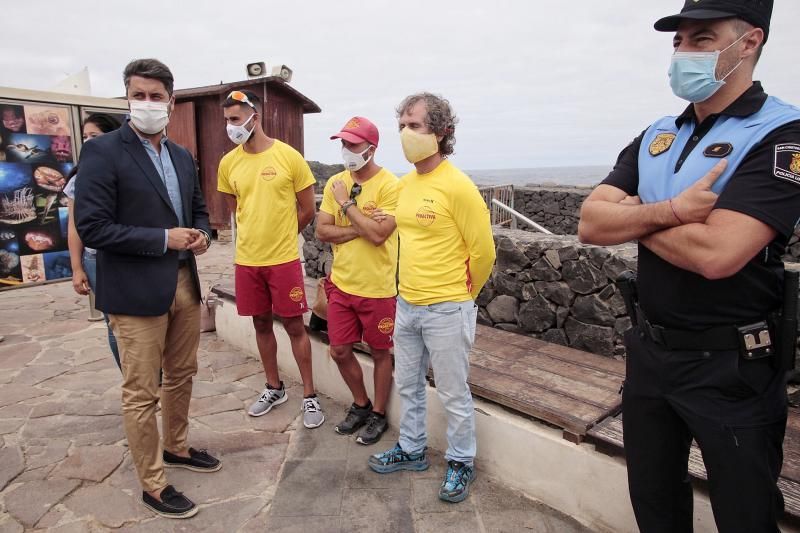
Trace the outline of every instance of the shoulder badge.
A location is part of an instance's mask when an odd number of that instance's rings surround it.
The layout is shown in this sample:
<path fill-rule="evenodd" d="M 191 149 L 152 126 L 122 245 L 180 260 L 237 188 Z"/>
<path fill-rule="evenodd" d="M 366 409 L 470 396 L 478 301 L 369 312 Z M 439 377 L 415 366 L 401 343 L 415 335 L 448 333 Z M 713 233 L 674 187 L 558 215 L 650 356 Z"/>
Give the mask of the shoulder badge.
<path fill-rule="evenodd" d="M 657 135 L 655 139 L 651 143 L 649 147 L 649 153 L 655 157 L 669 150 L 673 143 L 677 135 L 673 133 L 662 133 Z"/>
<path fill-rule="evenodd" d="M 715 143 L 710 145 L 706 147 L 703 153 L 706 157 L 719 158 L 723 158 L 727 156 L 732 153 L 733 149 L 733 145 L 730 143 L 724 142 L 722 143 Z"/>
<path fill-rule="evenodd" d="M 775 177 L 787 181 L 800 185 L 800 144 L 784 143 L 775 146 L 774 173 Z"/>

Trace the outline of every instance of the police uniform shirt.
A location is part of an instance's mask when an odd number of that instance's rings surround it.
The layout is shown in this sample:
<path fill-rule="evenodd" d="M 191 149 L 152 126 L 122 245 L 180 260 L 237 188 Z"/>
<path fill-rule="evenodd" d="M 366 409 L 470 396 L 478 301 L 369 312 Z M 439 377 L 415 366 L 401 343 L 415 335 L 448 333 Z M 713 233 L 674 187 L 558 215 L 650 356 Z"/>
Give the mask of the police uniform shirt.
<path fill-rule="evenodd" d="M 800 217 L 800 120 L 794 119 L 773 129 L 744 153 L 737 154 L 738 166 L 729 169 L 714 208 L 740 212 L 771 226 L 777 233 L 776 238 L 741 270 L 730 278 L 711 280 L 673 265 L 639 244 L 638 285 L 640 304 L 650 322 L 666 327 L 697 330 L 725 324 L 747 324 L 761 319 L 781 305 L 783 270 L 781 258 Z M 737 145 L 714 137 L 714 128 L 725 121 L 721 117 L 756 117 L 769 100 L 758 81 L 749 89 L 721 113 L 707 117 L 702 124 L 697 125 L 693 104 L 674 120 L 677 131 L 686 132 L 685 141 L 681 146 L 673 133 L 656 137 L 649 127 L 621 152 L 615 166 L 603 183 L 619 188 L 631 196 L 638 196 L 643 186 L 640 169 L 653 161 L 639 161 L 643 157 L 658 158 L 673 150 L 674 168 L 662 168 L 651 180 L 675 180 L 685 161 L 693 156 L 709 157 L 714 164 L 724 157 L 732 158 Z M 649 145 L 641 146 L 646 135 Z M 747 132 L 738 131 L 740 140 Z M 692 176 L 695 181 L 703 176 Z"/>

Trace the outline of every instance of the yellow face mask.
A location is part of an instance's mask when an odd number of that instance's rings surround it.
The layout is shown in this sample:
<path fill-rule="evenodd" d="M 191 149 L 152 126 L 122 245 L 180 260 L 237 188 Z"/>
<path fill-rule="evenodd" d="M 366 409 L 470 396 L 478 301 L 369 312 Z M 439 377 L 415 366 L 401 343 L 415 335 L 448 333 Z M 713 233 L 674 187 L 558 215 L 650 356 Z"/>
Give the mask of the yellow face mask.
<path fill-rule="evenodd" d="M 438 141 L 435 134 L 431 133 L 425 134 L 418 133 L 413 131 L 410 128 L 406 127 L 401 130 L 401 141 L 404 154 L 407 160 L 413 164 L 423 160 L 435 154 L 439 151 Z"/>

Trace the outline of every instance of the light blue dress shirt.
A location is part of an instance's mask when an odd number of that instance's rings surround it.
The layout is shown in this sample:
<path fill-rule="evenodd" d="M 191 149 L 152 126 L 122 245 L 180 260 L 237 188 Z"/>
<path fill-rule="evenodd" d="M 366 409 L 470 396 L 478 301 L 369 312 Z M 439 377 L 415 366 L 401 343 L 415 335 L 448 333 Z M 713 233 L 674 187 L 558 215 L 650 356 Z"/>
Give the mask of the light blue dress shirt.
<path fill-rule="evenodd" d="M 183 207 L 178 176 L 166 145 L 167 139 L 163 134 L 160 143 L 160 152 L 158 152 L 149 140 L 139 137 L 145 150 L 148 154 L 164 184 L 165 184 L 172 206 L 179 220 L 179 226 L 182 226 L 184 221 L 183 214 Z M 167 250 L 168 234 L 168 230 L 165 230 L 164 254 Z M 188 257 L 188 251 L 179 251 L 179 258 L 184 259 Z"/>

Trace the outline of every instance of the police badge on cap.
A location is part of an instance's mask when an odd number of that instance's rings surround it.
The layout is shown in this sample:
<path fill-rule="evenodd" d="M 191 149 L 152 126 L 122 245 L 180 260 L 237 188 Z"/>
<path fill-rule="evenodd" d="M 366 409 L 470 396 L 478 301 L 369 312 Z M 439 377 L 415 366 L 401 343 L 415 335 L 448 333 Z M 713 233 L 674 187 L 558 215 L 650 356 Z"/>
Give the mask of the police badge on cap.
<path fill-rule="evenodd" d="M 704 20 L 728 18 L 735 17 L 743 20 L 764 31 L 764 44 L 767 41 L 771 16 L 773 8 L 773 0 L 686 0 L 683 8 L 679 14 L 665 17 L 657 21 L 654 26 L 657 31 L 676 31 L 682 19 Z"/>

